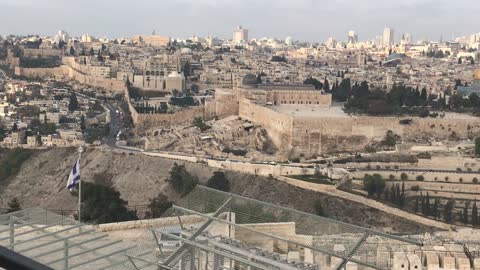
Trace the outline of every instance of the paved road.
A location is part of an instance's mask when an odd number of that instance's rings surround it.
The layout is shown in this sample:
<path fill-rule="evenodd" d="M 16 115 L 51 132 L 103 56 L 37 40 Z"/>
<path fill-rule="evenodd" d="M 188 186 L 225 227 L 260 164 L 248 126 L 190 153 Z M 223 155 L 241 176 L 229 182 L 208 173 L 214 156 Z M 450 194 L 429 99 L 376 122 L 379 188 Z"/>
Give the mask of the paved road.
<path fill-rule="evenodd" d="M 109 135 L 105 138 L 104 139 L 104 143 L 110 147 L 113 148 L 119 148 L 116 143 L 117 143 L 117 138 L 116 140 L 117 135 L 120 131 L 124 132 L 125 130 L 124 129 L 123 122 L 120 115 L 115 112 L 123 112 L 121 113 L 125 114 L 121 108 L 117 105 L 113 103 L 105 103 L 104 106 L 108 111 L 110 115 L 110 131 Z"/>

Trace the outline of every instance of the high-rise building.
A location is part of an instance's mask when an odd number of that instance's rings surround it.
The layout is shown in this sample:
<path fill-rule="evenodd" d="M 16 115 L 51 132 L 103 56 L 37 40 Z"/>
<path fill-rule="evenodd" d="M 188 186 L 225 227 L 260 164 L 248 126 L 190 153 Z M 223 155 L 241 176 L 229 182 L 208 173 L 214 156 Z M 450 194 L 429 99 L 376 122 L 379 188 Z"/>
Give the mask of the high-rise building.
<path fill-rule="evenodd" d="M 83 36 L 82 34 L 81 41 L 83 43 L 88 43 L 92 42 L 92 37 L 88 34 L 84 34 Z"/>
<path fill-rule="evenodd" d="M 352 30 L 348 32 L 348 35 L 347 44 L 354 44 L 358 43 L 358 37 L 354 30 L 353 32 Z"/>
<path fill-rule="evenodd" d="M 400 41 L 404 44 L 412 44 L 413 40 L 412 39 L 412 35 L 410 33 L 406 33 L 402 35 L 402 40 Z"/>
<path fill-rule="evenodd" d="M 386 46 L 390 46 L 394 44 L 394 30 L 390 28 L 384 28 L 383 37 L 383 45 Z"/>
<path fill-rule="evenodd" d="M 288 46 L 292 46 L 293 45 L 293 41 L 292 37 L 288 36 L 285 40 L 285 44 Z"/>
<path fill-rule="evenodd" d="M 327 43 L 325 43 L 327 47 L 331 48 L 335 48 L 337 46 L 337 42 L 333 37 L 329 37 L 326 42 Z"/>
<path fill-rule="evenodd" d="M 54 38 L 55 41 L 58 45 L 60 42 L 61 41 L 67 43 L 68 43 L 69 39 L 69 34 L 62 30 L 60 30 Z"/>
<path fill-rule="evenodd" d="M 239 26 L 233 30 L 233 42 L 234 44 L 238 44 L 248 41 L 248 30 L 243 28 L 242 26 Z"/>

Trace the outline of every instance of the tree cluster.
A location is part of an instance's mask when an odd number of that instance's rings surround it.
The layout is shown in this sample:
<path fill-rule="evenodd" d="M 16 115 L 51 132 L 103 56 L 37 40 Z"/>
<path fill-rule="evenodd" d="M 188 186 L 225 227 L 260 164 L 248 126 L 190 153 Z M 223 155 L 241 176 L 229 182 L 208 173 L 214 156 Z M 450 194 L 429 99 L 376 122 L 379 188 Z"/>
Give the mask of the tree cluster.
<path fill-rule="evenodd" d="M 377 89 L 370 90 L 367 81 L 360 84 L 356 83 L 350 88 L 350 79 L 344 79 L 338 87 L 334 85 L 331 92 L 334 100 L 343 102 L 346 101 L 345 108 L 348 112 L 361 113 L 365 113 L 373 115 L 408 114 L 417 115 L 421 117 L 437 117 L 437 114 L 431 114 L 427 108 L 428 107 L 439 110 L 457 110 L 465 108 L 473 108 L 478 109 L 480 105 L 480 98 L 473 92 L 467 99 L 458 94 L 452 95 L 448 104 L 443 96 L 439 97 L 427 94 L 427 88 L 420 89 L 394 84 L 390 92 Z"/>
<path fill-rule="evenodd" d="M 207 124 L 206 123 L 202 117 L 195 117 L 192 123 L 192 125 L 198 128 L 203 132 L 211 128 L 212 127 Z"/>
<path fill-rule="evenodd" d="M 30 150 L 20 148 L 16 148 L 12 150 L 8 150 L 7 154 L 3 158 L 0 162 L 0 182 L 17 173 L 20 169 L 23 163 L 28 160 L 31 154 Z"/>
<path fill-rule="evenodd" d="M 182 107 L 186 107 L 197 106 L 198 104 L 192 96 L 176 97 L 174 96 L 170 98 L 169 103 L 170 105 Z"/>
<path fill-rule="evenodd" d="M 478 209 L 476 204 L 476 200 L 474 200 L 472 208 L 471 213 L 469 213 L 470 202 L 465 202 L 465 205 L 463 209 L 462 217 L 462 221 L 465 225 L 470 224 L 474 226 L 476 226 L 480 225 L 480 218 L 478 213 Z M 470 219 L 469 217 L 470 215 Z"/>
<path fill-rule="evenodd" d="M 430 198 L 429 192 L 425 196 L 422 194 L 415 199 L 415 205 L 414 207 L 415 213 L 421 212 L 423 215 L 432 217 L 435 219 L 439 219 L 443 216 L 444 222 L 451 223 L 455 221 L 455 216 L 454 212 L 455 206 L 455 199 L 448 199 L 446 203 L 443 207 L 443 212 L 440 208 L 441 206 L 441 202 L 439 198 Z"/>
<path fill-rule="evenodd" d="M 273 62 L 287 62 L 287 60 L 285 56 L 279 56 L 276 55 L 272 56 L 272 57 L 270 61 Z"/>
<path fill-rule="evenodd" d="M 227 192 L 231 191 L 230 190 L 230 183 L 223 172 L 219 171 L 217 171 L 213 173 L 213 175 L 208 179 L 207 183 L 207 187 L 208 187 L 222 191 Z"/>
<path fill-rule="evenodd" d="M 175 162 L 170 170 L 169 175 L 168 181 L 174 190 L 179 194 L 184 195 L 194 189 L 198 182 L 198 179 L 194 176 L 193 176 L 186 170 L 185 165 L 179 165 Z"/>
<path fill-rule="evenodd" d="M 24 57 L 20 57 L 20 65 L 21 67 L 30 68 L 51 68 L 60 66 L 60 59 L 57 57 L 51 56 L 53 57 L 42 57 L 36 58 Z"/>
<path fill-rule="evenodd" d="M 475 154 L 478 158 L 480 155 L 480 137 L 477 137 L 475 140 Z"/>
<path fill-rule="evenodd" d="M 31 135 L 51 135 L 56 133 L 56 125 L 53 123 L 41 123 L 39 119 L 34 119 L 29 123 L 28 128 L 30 130 Z"/>
<path fill-rule="evenodd" d="M 379 174 L 374 174 L 372 175 L 366 174 L 363 179 L 363 187 L 365 191 L 367 191 L 369 196 L 371 196 L 376 195 L 379 199 L 385 188 L 385 181 L 381 175 Z"/>
<path fill-rule="evenodd" d="M 112 187 L 101 184 L 86 182 L 82 182 L 82 203 L 81 214 L 82 222 L 93 223 L 99 224 L 100 223 L 106 223 L 126 221 L 137 219 L 135 212 L 127 209 L 128 202 L 122 199 L 120 193 Z M 73 194 L 78 198 L 78 192 Z"/>
<path fill-rule="evenodd" d="M 69 111 L 72 112 L 78 109 L 79 107 L 79 105 L 76 94 L 73 91 L 70 96 L 68 107 Z"/>
<path fill-rule="evenodd" d="M 310 77 L 306 79 L 303 83 L 306 85 L 314 85 L 315 89 L 319 90 L 324 88 L 324 84 L 322 83 L 318 80 L 312 77 Z"/>
<path fill-rule="evenodd" d="M 172 202 L 168 200 L 168 197 L 161 193 L 159 193 L 156 198 L 150 199 L 148 206 L 148 210 L 146 213 L 145 218 L 158 218 L 162 216 L 172 205 Z"/>
<path fill-rule="evenodd" d="M 135 107 L 135 109 L 138 113 L 143 114 L 163 114 L 167 113 L 168 109 L 168 107 L 166 104 L 162 103 L 158 106 L 156 105 L 153 106 L 148 103 L 149 102 L 144 102 L 139 104 L 138 103 Z"/>
<path fill-rule="evenodd" d="M 431 58 L 442 58 L 447 57 L 451 55 L 452 54 L 448 51 L 443 52 L 443 50 L 442 50 L 435 51 L 429 51 L 424 55 Z"/>
<path fill-rule="evenodd" d="M 392 184 L 390 188 L 391 189 L 385 189 L 384 196 L 385 200 L 390 202 L 402 208 L 405 206 L 406 199 L 405 194 L 405 185 L 402 181 L 402 185 L 398 184 Z"/>

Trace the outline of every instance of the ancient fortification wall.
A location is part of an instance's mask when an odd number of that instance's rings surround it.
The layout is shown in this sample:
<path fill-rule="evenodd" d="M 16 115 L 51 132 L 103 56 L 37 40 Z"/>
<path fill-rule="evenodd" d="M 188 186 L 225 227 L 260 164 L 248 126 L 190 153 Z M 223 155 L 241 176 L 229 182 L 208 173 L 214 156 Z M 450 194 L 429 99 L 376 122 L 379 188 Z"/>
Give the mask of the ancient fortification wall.
<path fill-rule="evenodd" d="M 294 122 L 294 118 L 288 115 L 276 112 L 267 107 L 260 106 L 247 99 L 240 99 L 239 116 L 242 118 L 263 126 L 268 132 L 274 143 L 279 149 L 286 150 L 292 145 L 292 134 Z"/>
<path fill-rule="evenodd" d="M 61 65 L 60 67 L 50 68 L 27 68 L 15 67 L 15 74 L 18 76 L 24 76 L 28 78 L 55 77 L 61 76 L 70 78 L 79 82 L 83 84 L 89 85 L 93 87 L 105 88 L 107 90 L 117 92 L 122 92 L 126 90 L 125 84 L 123 80 L 110 79 L 86 75 L 67 65 Z"/>
<path fill-rule="evenodd" d="M 298 149 L 302 153 L 313 155 L 326 152 L 349 151 L 357 151 L 363 149 L 366 144 L 372 140 L 381 140 L 385 135 L 388 130 L 390 130 L 404 138 L 436 138 L 445 139 L 450 137 L 465 138 L 471 137 L 480 134 L 480 120 L 475 118 L 467 119 L 417 118 L 408 118 L 412 120 L 409 124 L 400 124 L 400 120 L 406 118 L 392 117 L 350 117 L 346 118 L 330 118 L 308 119 L 296 118 L 294 122 L 293 137 L 293 147 Z"/>
<path fill-rule="evenodd" d="M 68 67 L 63 65 L 59 67 L 49 68 L 25 68 L 17 66 L 15 68 L 15 75 L 20 76 L 24 76 L 28 78 L 32 78 L 53 77 L 63 77 L 67 76 L 68 72 Z"/>
<path fill-rule="evenodd" d="M 48 56 L 59 56 L 59 57 L 63 55 L 63 50 L 57 49 L 32 49 L 24 48 L 23 50 L 23 54 L 25 57 L 29 57 Z"/>
<path fill-rule="evenodd" d="M 172 124 L 177 124 L 181 123 L 190 122 L 196 117 L 204 117 L 205 107 L 203 106 L 199 106 L 181 110 L 176 112 L 172 114 L 141 114 L 136 112 L 136 110 L 131 108 L 132 116 L 135 125 L 140 125 L 145 127 L 160 126 L 164 127 L 168 127 Z"/>
<path fill-rule="evenodd" d="M 176 112 L 172 114 L 144 114 L 138 113 L 132 104 L 129 94 L 127 89 L 125 89 L 125 95 L 131 114 L 133 122 L 135 126 L 147 127 L 145 128 L 157 126 L 168 127 L 172 124 L 178 124 L 187 122 L 191 122 L 195 117 L 200 117 L 205 118 L 206 109 L 205 105 L 194 107 L 187 108 Z"/>
<path fill-rule="evenodd" d="M 476 136 L 480 134 L 480 120 L 476 118 L 430 118 L 408 117 L 321 117 L 315 118 L 293 117 L 277 112 L 266 106 L 258 105 L 244 98 L 240 103 L 239 113 L 241 117 L 263 126 L 267 129 L 277 148 L 308 156 L 326 153 L 363 150 L 366 144 L 373 140 L 379 141 L 384 137 L 388 129 L 405 138 L 413 137 L 420 138 L 434 138 L 445 139 L 450 137 L 465 138 Z M 410 124 L 401 124 L 399 120 L 411 119 Z"/>
<path fill-rule="evenodd" d="M 125 82 L 122 80 L 111 79 L 92 76 L 86 75 L 68 66 L 68 76 L 73 79 L 83 84 L 89 85 L 95 87 L 104 88 L 107 90 L 117 92 L 124 92 L 126 89 Z"/>

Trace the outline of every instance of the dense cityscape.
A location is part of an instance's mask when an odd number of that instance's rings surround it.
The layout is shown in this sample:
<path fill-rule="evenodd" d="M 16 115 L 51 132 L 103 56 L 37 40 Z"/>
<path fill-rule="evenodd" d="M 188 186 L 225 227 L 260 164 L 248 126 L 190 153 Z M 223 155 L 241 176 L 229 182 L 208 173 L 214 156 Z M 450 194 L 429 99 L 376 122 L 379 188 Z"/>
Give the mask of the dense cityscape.
<path fill-rule="evenodd" d="M 0 261 L 0 269 L 353 269 L 480 269 L 480 201 L 480 102 L 480 33 L 426 40 L 386 27 L 373 39 L 362 39 L 354 29 L 344 34 L 344 38 L 315 42 L 273 37 L 251 38 L 252 29 L 236 25 L 227 39 L 212 35 L 175 38 L 155 33 L 116 38 L 96 37 L 86 33 L 78 37 L 63 30 L 47 35 L 0 35 Z"/>

